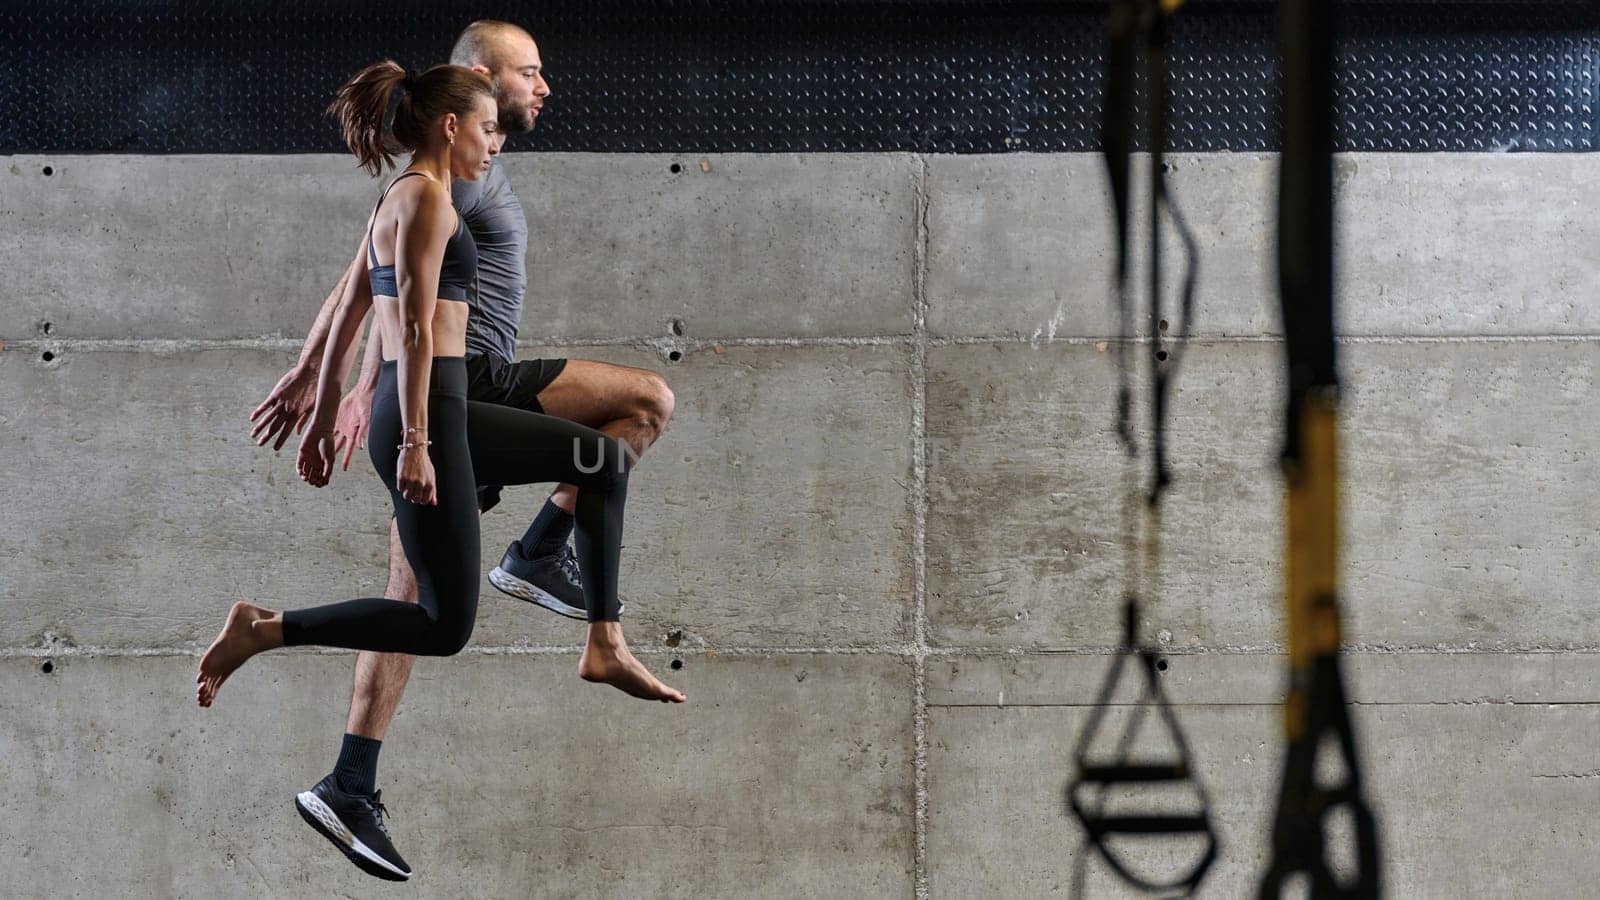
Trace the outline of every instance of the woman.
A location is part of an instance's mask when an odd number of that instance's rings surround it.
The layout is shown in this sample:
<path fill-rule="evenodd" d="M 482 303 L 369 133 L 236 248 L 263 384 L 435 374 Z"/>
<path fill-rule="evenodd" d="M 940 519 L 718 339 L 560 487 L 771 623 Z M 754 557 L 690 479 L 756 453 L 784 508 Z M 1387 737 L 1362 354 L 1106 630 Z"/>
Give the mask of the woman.
<path fill-rule="evenodd" d="M 618 623 L 617 576 L 629 460 L 627 446 L 592 429 L 556 418 L 465 400 L 466 290 L 476 270 L 476 247 L 450 203 L 451 178 L 477 179 L 486 173 L 499 146 L 491 81 L 467 68 L 439 65 L 416 77 L 388 60 L 365 69 L 342 88 L 332 107 L 348 146 L 370 173 L 378 175 L 400 149 L 413 151 L 409 166 L 389 185 L 374 210 L 362 245 L 369 264 L 371 299 L 350 287 L 334 318 L 313 415 L 300 448 L 299 474 L 315 486 L 326 485 L 335 458 L 333 430 L 342 385 L 369 302 L 375 305 L 385 361 L 373 405 L 368 452 L 391 493 L 400 540 L 419 584 L 418 604 L 369 597 L 284 613 L 242 601 L 233 605 L 224 628 L 201 659 L 197 681 L 198 704 L 209 707 L 225 679 L 254 654 L 281 646 L 316 645 L 420 655 L 454 655 L 468 642 L 476 617 L 480 562 L 476 484 L 572 483 L 579 486 L 576 542 L 590 624 L 579 675 L 649 699 L 680 703 L 685 696 L 657 681 L 628 651 Z M 395 91 L 403 91 L 390 132 L 383 127 L 384 114 Z"/>

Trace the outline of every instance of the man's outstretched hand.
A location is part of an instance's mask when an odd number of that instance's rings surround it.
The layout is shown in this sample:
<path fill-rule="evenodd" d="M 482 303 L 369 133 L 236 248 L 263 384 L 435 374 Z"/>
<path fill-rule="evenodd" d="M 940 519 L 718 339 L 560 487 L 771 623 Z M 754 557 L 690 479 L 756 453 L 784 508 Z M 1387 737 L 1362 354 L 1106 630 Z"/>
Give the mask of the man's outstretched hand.
<path fill-rule="evenodd" d="M 315 370 L 294 366 L 282 377 L 266 398 L 249 416 L 253 425 L 250 437 L 261 447 L 273 440 L 273 450 L 280 450 L 292 434 L 300 431 L 309 419 L 315 404 L 318 376 Z"/>

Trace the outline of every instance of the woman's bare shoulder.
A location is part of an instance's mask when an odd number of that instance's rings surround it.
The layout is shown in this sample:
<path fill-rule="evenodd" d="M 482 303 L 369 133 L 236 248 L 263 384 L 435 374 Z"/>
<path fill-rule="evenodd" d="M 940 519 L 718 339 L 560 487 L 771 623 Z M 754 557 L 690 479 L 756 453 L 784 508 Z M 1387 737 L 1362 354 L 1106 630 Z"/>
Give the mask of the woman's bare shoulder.
<path fill-rule="evenodd" d="M 422 225 L 448 225 L 454 227 L 453 210 L 449 193 L 444 186 L 426 175 L 415 177 L 405 177 L 393 186 L 390 196 L 397 204 L 397 212 L 403 220 Z"/>

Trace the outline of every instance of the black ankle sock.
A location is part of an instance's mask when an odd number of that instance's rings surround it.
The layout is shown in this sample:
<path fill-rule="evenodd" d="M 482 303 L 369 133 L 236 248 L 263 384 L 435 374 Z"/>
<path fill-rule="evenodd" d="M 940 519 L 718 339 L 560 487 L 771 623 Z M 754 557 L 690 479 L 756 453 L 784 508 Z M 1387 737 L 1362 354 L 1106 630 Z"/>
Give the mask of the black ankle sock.
<path fill-rule="evenodd" d="M 574 526 L 574 516 L 547 500 L 536 518 L 520 541 L 524 557 L 531 559 L 554 554 L 566 545 L 572 534 Z"/>
<path fill-rule="evenodd" d="M 340 790 L 350 793 L 371 794 L 376 791 L 376 771 L 381 741 L 346 733 L 334 772 Z"/>

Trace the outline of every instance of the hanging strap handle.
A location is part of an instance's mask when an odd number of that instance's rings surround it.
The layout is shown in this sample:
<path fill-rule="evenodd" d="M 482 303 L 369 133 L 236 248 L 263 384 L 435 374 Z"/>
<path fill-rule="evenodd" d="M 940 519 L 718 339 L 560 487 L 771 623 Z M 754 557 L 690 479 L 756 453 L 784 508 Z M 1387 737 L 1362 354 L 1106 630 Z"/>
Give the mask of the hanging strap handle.
<path fill-rule="evenodd" d="M 1211 819 L 1209 800 L 1192 767 L 1188 743 L 1161 687 L 1156 653 L 1138 645 L 1138 599 L 1130 594 L 1124 601 L 1124 645 L 1112 663 L 1075 749 L 1076 773 L 1064 791 L 1068 811 L 1083 827 L 1087 842 L 1119 878 L 1138 889 L 1153 892 L 1179 890 L 1193 891 L 1201 882 L 1218 856 L 1219 839 Z M 1201 835 L 1206 839 L 1203 853 L 1189 870 L 1164 882 L 1135 872 L 1127 860 L 1113 849 L 1108 839 L 1116 835 L 1159 837 Z M 1128 660 L 1135 659 L 1144 678 L 1144 694 L 1134 720 L 1124 733 L 1115 760 L 1108 763 L 1091 762 L 1090 751 Z M 1108 792 L 1121 786 L 1190 783 L 1200 800 L 1199 812 L 1187 814 L 1103 814 L 1103 799 Z M 1129 764 L 1125 761 L 1146 709 L 1156 709 L 1178 750 L 1176 760 L 1166 763 Z"/>

